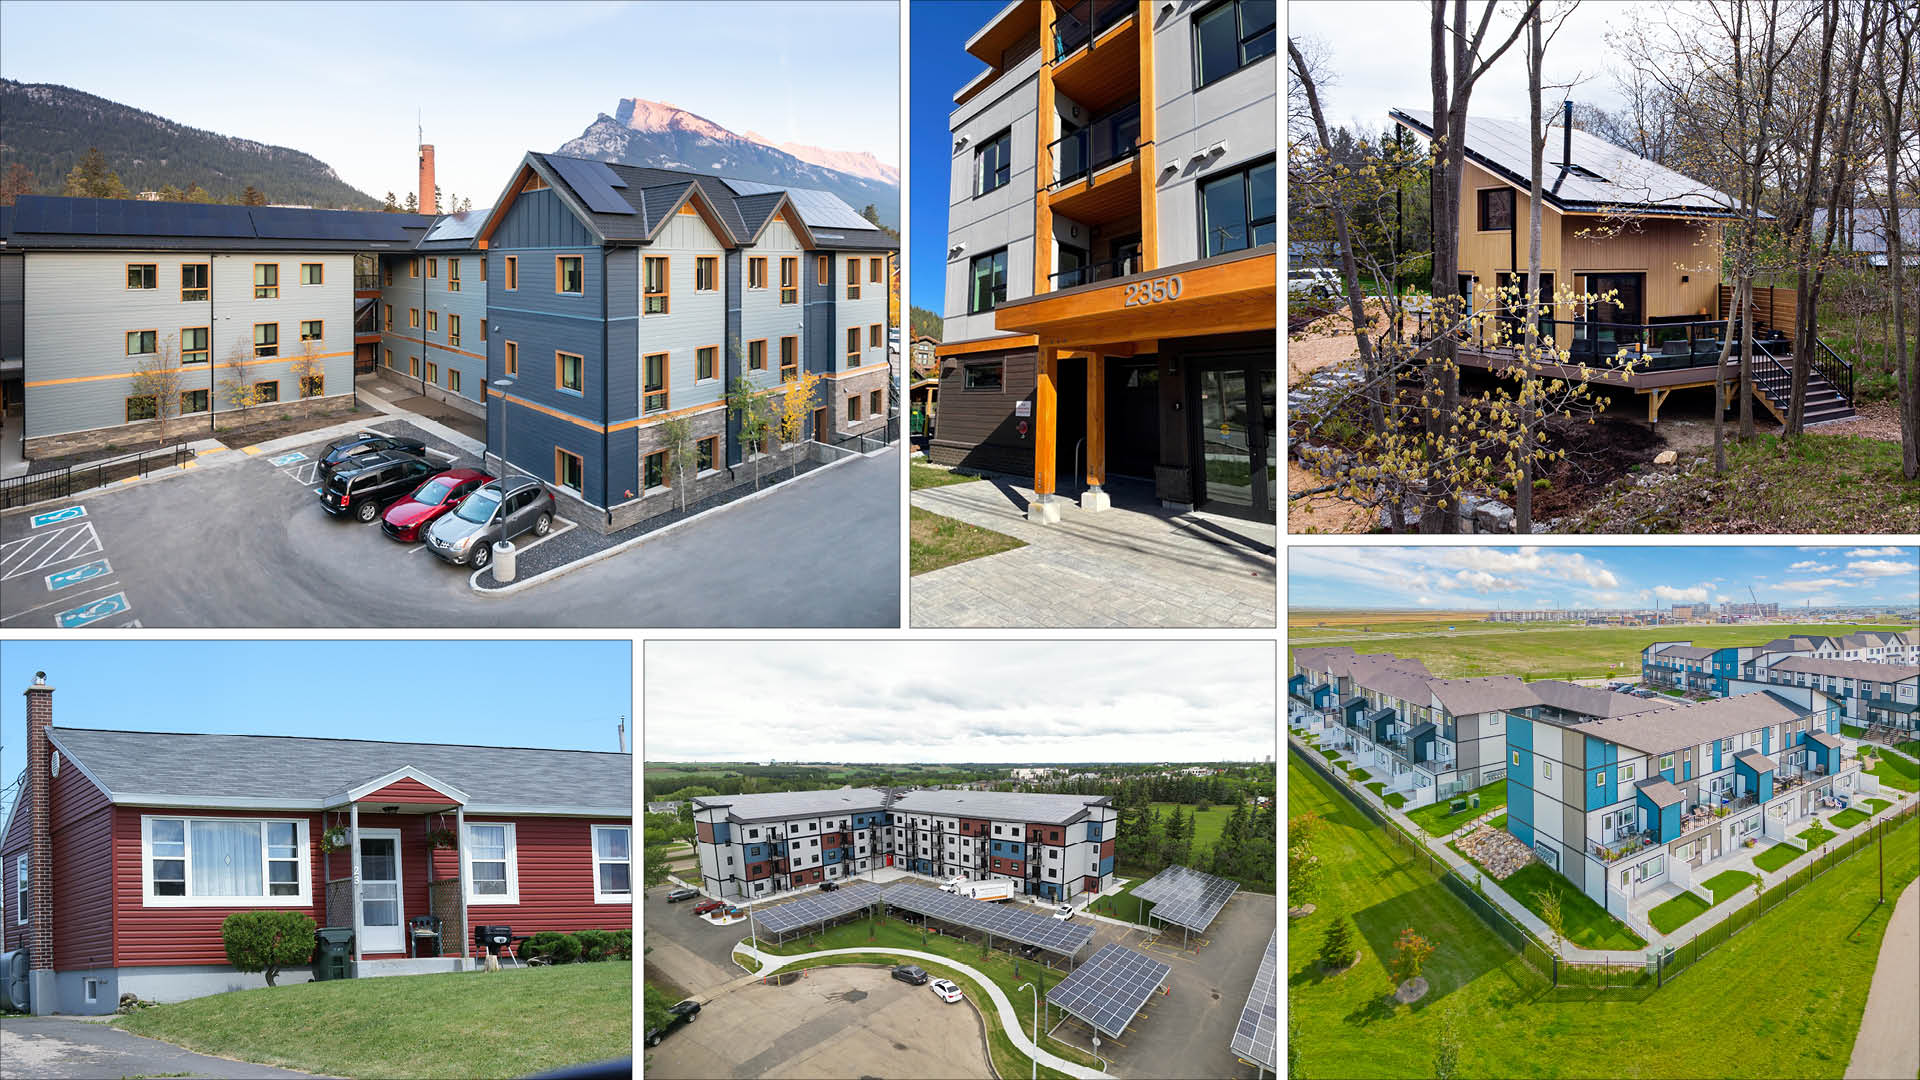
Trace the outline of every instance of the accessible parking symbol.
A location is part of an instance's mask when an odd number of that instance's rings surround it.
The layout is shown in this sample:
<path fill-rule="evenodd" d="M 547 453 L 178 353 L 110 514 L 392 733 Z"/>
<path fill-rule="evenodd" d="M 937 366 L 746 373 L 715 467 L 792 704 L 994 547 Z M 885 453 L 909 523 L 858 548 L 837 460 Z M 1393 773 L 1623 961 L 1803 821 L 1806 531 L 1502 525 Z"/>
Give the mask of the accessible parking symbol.
<path fill-rule="evenodd" d="M 112 574 L 110 563 L 105 559 L 100 559 L 70 568 L 45 576 L 48 589 L 55 592 L 80 583 Z"/>
<path fill-rule="evenodd" d="M 76 505 L 33 515 L 30 519 L 30 526 L 35 529 L 54 523 L 80 518 L 86 515 L 86 507 Z"/>
<path fill-rule="evenodd" d="M 55 618 L 55 625 L 62 629 L 79 628 L 126 612 L 131 608 L 124 593 L 120 592 L 59 613 Z"/>

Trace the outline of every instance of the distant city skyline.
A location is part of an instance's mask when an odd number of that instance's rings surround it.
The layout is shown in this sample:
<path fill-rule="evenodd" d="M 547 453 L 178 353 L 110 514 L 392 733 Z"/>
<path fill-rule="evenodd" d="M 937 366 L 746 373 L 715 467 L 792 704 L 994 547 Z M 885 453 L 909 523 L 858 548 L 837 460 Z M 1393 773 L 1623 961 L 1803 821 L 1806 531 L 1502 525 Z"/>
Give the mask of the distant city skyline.
<path fill-rule="evenodd" d="M 417 116 L 436 152 L 436 175 L 444 196 L 468 198 L 476 209 L 492 205 L 526 151 L 552 152 L 629 96 L 670 103 L 745 135 L 871 154 L 887 165 L 900 164 L 899 13 L 897 4 L 830 0 L 673 4 L 568 2 L 490 3 L 82 4 L 8 0 L 0 27 L 0 76 L 22 82 L 59 84 L 221 135 L 301 150 L 331 166 L 342 180 L 378 200 L 391 190 L 401 202 L 417 187 Z M 751 62 L 715 67 L 710 41 L 737 38 L 748 28 L 766 43 Z M 296 49 L 303 62 L 272 77 L 298 80 L 295 92 L 259 92 L 261 71 Z M 824 57 L 857 57 L 859 62 L 832 62 L 830 80 L 820 74 Z"/>

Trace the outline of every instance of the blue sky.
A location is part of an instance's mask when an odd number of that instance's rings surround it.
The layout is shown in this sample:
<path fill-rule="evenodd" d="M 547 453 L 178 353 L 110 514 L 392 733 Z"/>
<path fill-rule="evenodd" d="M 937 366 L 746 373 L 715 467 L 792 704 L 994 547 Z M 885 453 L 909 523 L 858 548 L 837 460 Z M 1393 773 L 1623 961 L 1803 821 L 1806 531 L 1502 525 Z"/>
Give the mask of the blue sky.
<path fill-rule="evenodd" d="M 416 109 L 422 111 L 442 190 L 489 206 L 526 150 L 553 151 L 627 96 L 672 103 L 731 129 L 834 149 L 870 152 L 887 164 L 899 163 L 899 8 L 893 2 L 629 3 L 42 3 L 7 0 L 0 35 L 0 74 L 18 81 L 58 83 L 217 133 L 300 149 L 333 166 L 345 181 L 378 198 L 391 189 L 402 197 L 416 185 Z M 745 30 L 761 45 L 745 50 Z"/>
<path fill-rule="evenodd" d="M 615 751 L 618 717 L 628 717 L 628 747 L 633 747 L 632 643 L 628 641 L 133 641 L 8 639 L 0 650 L 0 787 L 9 789 L 26 762 L 25 690 L 40 669 L 54 688 L 55 726 L 205 733 L 295 735 Z"/>
<path fill-rule="evenodd" d="M 1749 602 L 1748 586 L 1761 602 L 1778 602 L 1784 609 L 1795 606 L 1891 605 L 1908 609 L 1920 603 L 1920 547 L 1829 546 L 1825 547 L 1557 547 L 1545 548 L 1425 546 L 1290 547 L 1288 554 L 1288 607 L 1472 610 L 1576 607 L 1637 608 L 1706 602 Z"/>
<path fill-rule="evenodd" d="M 910 303 L 943 315 L 950 161 L 948 118 L 953 108 L 952 95 L 986 67 L 983 62 L 964 51 L 964 43 L 1005 5 L 1001 0 L 918 0 L 912 5 L 909 32 L 911 36 L 910 143 L 912 178 L 911 204 Z"/>

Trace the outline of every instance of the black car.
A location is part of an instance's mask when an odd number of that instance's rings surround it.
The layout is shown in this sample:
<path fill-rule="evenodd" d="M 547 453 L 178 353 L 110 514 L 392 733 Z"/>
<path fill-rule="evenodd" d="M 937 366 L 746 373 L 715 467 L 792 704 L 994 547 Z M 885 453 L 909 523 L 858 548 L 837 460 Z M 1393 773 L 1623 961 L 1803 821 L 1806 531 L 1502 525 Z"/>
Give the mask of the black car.
<path fill-rule="evenodd" d="M 324 475 L 316 491 L 325 509 L 335 516 L 350 516 L 369 523 L 375 520 L 386 506 L 410 493 L 429 477 L 440 471 L 439 466 L 418 456 L 394 450 L 384 450 L 356 455 L 329 474 Z"/>
<path fill-rule="evenodd" d="M 667 903 L 674 903 L 695 898 L 701 895 L 697 890 L 689 888 L 677 888 L 667 894 L 666 899 Z"/>
<path fill-rule="evenodd" d="M 702 1007 L 699 1003 L 687 999 L 669 1007 L 669 1018 L 662 1027 L 648 1029 L 645 1041 L 647 1046 L 652 1047 L 657 1046 L 665 1036 L 682 1024 L 692 1022 Z"/>
<path fill-rule="evenodd" d="M 912 965 L 894 967 L 890 973 L 893 978 L 915 985 L 923 985 L 928 982 L 929 976 L 922 968 Z"/>
<path fill-rule="evenodd" d="M 835 882 L 828 880 L 820 882 L 819 891 L 824 893 L 836 890 L 838 886 Z"/>
<path fill-rule="evenodd" d="M 342 463 L 361 455 L 380 451 L 397 450 L 419 456 L 425 456 L 426 446 L 422 440 L 388 435 L 373 431 L 365 431 L 328 444 L 318 463 L 318 472 L 324 477 L 340 467 Z"/>

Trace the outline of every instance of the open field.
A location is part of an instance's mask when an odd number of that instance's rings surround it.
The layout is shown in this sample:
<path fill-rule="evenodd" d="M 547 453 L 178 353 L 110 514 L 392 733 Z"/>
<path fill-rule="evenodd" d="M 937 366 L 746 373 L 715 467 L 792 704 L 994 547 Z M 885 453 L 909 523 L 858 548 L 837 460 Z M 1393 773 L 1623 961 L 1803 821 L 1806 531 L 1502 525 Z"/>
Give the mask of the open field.
<path fill-rule="evenodd" d="M 1180 806 L 1184 814 L 1192 818 L 1195 828 L 1191 850 L 1196 852 L 1211 849 L 1218 840 L 1226 820 L 1232 814 L 1231 806 L 1212 805 L 1206 812 L 1198 812 L 1195 804 L 1156 803 L 1150 804 L 1163 823 L 1176 805 Z"/>
<path fill-rule="evenodd" d="M 1691 640 L 1702 646 L 1754 644 L 1795 633 L 1837 635 L 1869 630 L 1902 630 L 1908 627 L 1882 624 L 1765 624 L 1644 627 L 1591 627 L 1550 624 L 1439 623 L 1437 630 L 1431 620 L 1397 626 L 1380 621 L 1365 624 L 1384 628 L 1371 631 L 1315 625 L 1325 616 L 1289 614 L 1288 651 L 1303 646 L 1350 646 L 1360 652 L 1385 652 L 1421 660 L 1437 675 L 1451 677 L 1509 674 L 1531 679 L 1606 676 L 1638 678 L 1641 649 L 1655 641 Z"/>
<path fill-rule="evenodd" d="M 1920 765 L 1893 755 L 1882 754 L 1878 757 L 1879 762 L 1871 771 L 1882 783 L 1900 790 L 1911 792 L 1920 791 Z"/>
<path fill-rule="evenodd" d="M 1432 1076 L 1441 1016 L 1452 1014 L 1462 1043 L 1456 1075 L 1467 1077 L 1841 1077 L 1845 1072 L 1892 905 L 1877 905 L 1876 865 L 1870 857 L 1845 862 L 1779 905 L 1756 930 L 1741 932 L 1664 988 L 1648 994 L 1621 992 L 1556 993 L 1541 975 L 1519 960 L 1477 917 L 1320 777 L 1290 760 L 1287 813 L 1319 812 L 1325 823 L 1314 846 L 1324 869 L 1316 914 L 1292 923 L 1287 938 L 1289 1015 L 1297 1018 L 1300 1075 L 1351 1077 Z M 1411 1008 L 1387 1003 L 1392 939 L 1410 926 L 1437 945 L 1423 972 L 1432 986 L 1426 998 Z M 1360 935 L 1361 961 L 1343 974 L 1323 976 L 1314 959 L 1329 920 L 1335 913 L 1349 916 Z M 1908 822 L 1885 843 L 1889 896 L 1920 874 L 1920 822 Z M 1782 931 L 1807 946 L 1783 964 L 1778 936 Z"/>

